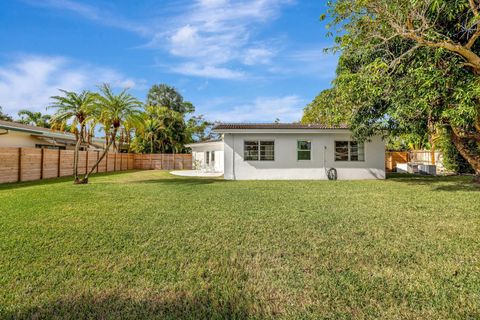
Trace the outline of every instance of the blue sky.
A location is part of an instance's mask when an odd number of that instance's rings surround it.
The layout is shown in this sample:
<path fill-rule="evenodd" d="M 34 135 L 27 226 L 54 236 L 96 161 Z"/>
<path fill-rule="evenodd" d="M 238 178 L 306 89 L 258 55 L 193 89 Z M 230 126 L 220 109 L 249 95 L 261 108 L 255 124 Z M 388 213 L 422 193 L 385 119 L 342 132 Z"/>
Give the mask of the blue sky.
<path fill-rule="evenodd" d="M 192 1 L 124 0 L 120 1 L 40 0 L 7 0 L 0 4 L 0 104 L 7 113 L 14 115 L 21 108 L 44 111 L 49 99 L 60 88 L 68 90 L 95 89 L 96 85 L 107 82 L 119 89 L 129 87 L 134 95 L 144 101 L 148 88 L 154 83 L 166 83 L 177 87 L 184 97 L 196 106 L 196 114 L 204 114 L 208 120 L 230 122 L 269 122 L 278 118 L 283 122 L 298 121 L 305 105 L 330 84 L 335 72 L 338 57 L 324 53 L 323 49 L 332 46 L 333 39 L 325 37 L 327 30 L 324 22 L 319 22 L 319 16 L 326 11 L 325 1 L 305 0 L 206 0 Z"/>

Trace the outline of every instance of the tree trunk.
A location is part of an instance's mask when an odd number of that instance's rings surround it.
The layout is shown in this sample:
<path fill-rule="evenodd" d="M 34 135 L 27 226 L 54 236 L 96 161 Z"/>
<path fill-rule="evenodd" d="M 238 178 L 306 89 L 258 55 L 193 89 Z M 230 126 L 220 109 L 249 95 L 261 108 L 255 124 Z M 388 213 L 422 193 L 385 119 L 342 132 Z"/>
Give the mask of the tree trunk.
<path fill-rule="evenodd" d="M 480 183 L 480 155 L 477 154 L 471 151 L 468 146 L 462 138 L 455 133 L 455 129 L 453 129 L 451 135 L 452 141 L 456 148 L 459 152 L 467 161 L 471 165 L 474 170 L 476 175 L 473 182 Z"/>
<path fill-rule="evenodd" d="M 78 135 L 77 140 L 75 147 L 74 154 L 74 184 L 81 184 L 78 174 L 79 156 L 80 146 L 83 139 L 83 134 L 84 126 L 82 122 L 80 130 L 80 134 Z"/>
<path fill-rule="evenodd" d="M 435 152 L 435 146 L 433 143 L 431 146 L 430 153 L 431 163 L 432 165 L 436 165 Z"/>
<path fill-rule="evenodd" d="M 108 152 L 115 139 L 114 137 L 116 136 L 117 130 L 118 129 L 114 129 L 112 136 L 109 141 L 104 151 L 95 164 L 91 169 L 84 177 L 81 181 L 80 183 L 84 184 L 88 184 L 88 179 L 90 175 L 94 172 L 100 163 L 104 158 Z"/>
<path fill-rule="evenodd" d="M 74 155 L 74 166 L 73 170 L 74 180 L 74 184 L 78 184 L 80 181 L 79 182 L 78 172 L 79 154 L 79 150 L 81 142 L 81 138 L 79 137 L 75 146 Z"/>

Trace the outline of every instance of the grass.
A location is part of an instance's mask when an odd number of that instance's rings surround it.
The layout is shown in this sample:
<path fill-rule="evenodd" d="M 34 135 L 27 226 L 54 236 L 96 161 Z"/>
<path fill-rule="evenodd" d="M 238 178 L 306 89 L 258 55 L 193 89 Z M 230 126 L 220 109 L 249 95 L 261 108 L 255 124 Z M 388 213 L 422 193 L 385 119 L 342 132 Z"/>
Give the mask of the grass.
<path fill-rule="evenodd" d="M 178 178 L 161 171 L 144 171 L 95 176 L 89 185 L 74 185 L 67 179 L 0 186 L 0 318 L 41 319 L 108 319 L 249 318 L 358 319 L 373 318 L 396 319 L 480 319 L 480 189 L 469 183 L 469 177 L 434 178 L 399 176 L 383 181 L 232 181 Z"/>

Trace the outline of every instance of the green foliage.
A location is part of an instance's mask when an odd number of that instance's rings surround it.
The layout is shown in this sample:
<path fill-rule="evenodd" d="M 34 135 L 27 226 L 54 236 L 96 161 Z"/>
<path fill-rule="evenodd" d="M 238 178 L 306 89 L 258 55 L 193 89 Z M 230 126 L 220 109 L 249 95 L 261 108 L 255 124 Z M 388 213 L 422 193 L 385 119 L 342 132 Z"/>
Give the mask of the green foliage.
<path fill-rule="evenodd" d="M 51 116 L 45 114 L 45 115 L 40 112 L 35 112 L 25 109 L 18 111 L 18 115 L 20 116 L 20 120 L 17 121 L 20 123 L 41 127 L 48 128 L 52 127 L 51 126 L 50 122 L 51 120 Z"/>
<path fill-rule="evenodd" d="M 193 113 L 195 109 L 192 103 L 185 101 L 182 95 L 175 88 L 165 84 L 159 84 L 161 85 L 154 84 L 150 89 L 147 95 L 146 105 L 154 107 L 165 107 L 173 111 L 184 114 L 189 113 Z"/>
<path fill-rule="evenodd" d="M 194 116 L 190 118 L 187 122 L 187 129 L 190 140 L 190 142 L 197 142 L 211 140 L 219 139 L 219 135 L 213 132 L 212 130 L 214 123 L 207 120 L 202 115 Z"/>
<path fill-rule="evenodd" d="M 450 132 L 444 128 L 441 132 L 440 137 L 437 142 L 438 147 L 442 150 L 443 159 L 442 162 L 446 169 L 452 172 L 467 174 L 471 174 L 475 172 L 474 171 L 467 161 L 462 156 L 455 147 L 452 142 L 450 138 Z"/>
<path fill-rule="evenodd" d="M 95 95 L 95 104 L 97 112 L 97 120 L 103 125 L 105 132 L 109 132 L 112 130 L 118 130 L 124 123 L 132 123 L 140 125 L 142 117 L 142 113 L 140 109 L 143 104 L 136 98 L 129 93 L 127 89 L 122 90 L 120 93 L 116 94 L 108 84 L 105 84 L 100 87 L 100 92 Z"/>
<path fill-rule="evenodd" d="M 340 96 L 335 89 L 328 89 L 323 91 L 309 104 L 305 107 L 303 116 L 301 122 L 305 124 L 319 123 L 328 125 L 349 124 L 351 117 L 351 113 L 352 109 L 337 101 L 340 97 Z"/>
<path fill-rule="evenodd" d="M 305 110 L 304 121 L 332 121 L 331 119 L 346 117 L 357 139 L 366 140 L 373 135 L 383 135 L 395 144 L 406 142 L 413 137 L 425 147 L 425 137 L 429 146 L 433 146 L 435 138 L 440 130 L 449 129 L 458 138 L 455 146 L 480 175 L 480 128 L 480 64 L 476 65 L 475 57 L 480 53 L 480 45 L 475 41 L 480 34 L 477 17 L 467 1 L 449 1 L 445 0 L 423 1 L 383 0 L 337 0 L 329 2 L 330 8 L 331 26 L 337 30 L 337 46 L 332 50 L 342 52 L 332 89 L 322 92 Z M 478 143 L 470 143 L 473 138 Z"/>
<path fill-rule="evenodd" d="M 3 111 L 3 107 L 1 105 L 0 107 L 0 120 L 9 121 L 13 121 L 13 118 L 7 114 L 6 115 Z"/>
<path fill-rule="evenodd" d="M 51 121 L 53 128 L 63 130 L 69 127 L 71 131 L 75 133 L 84 141 L 87 135 L 87 131 L 92 134 L 95 126 L 95 119 L 97 116 L 96 103 L 96 95 L 88 91 L 83 91 L 79 93 L 64 90 L 60 90 L 61 95 L 51 97 L 53 103 L 47 108 L 52 108 L 56 109 Z M 90 124 L 92 129 L 91 131 L 84 129 Z"/>
<path fill-rule="evenodd" d="M 195 141 L 205 140 L 212 137 L 211 128 L 213 124 L 205 120 L 201 115 L 192 117 L 187 120 L 187 115 L 195 110 L 194 106 L 189 102 L 185 102 L 179 92 L 174 88 L 163 84 L 161 85 L 154 85 L 149 91 L 147 98 L 147 103 L 144 109 L 144 126 L 136 131 L 135 137 L 132 143 L 132 149 L 137 152 L 142 153 L 181 153 L 189 151 L 185 148 L 185 144 Z"/>

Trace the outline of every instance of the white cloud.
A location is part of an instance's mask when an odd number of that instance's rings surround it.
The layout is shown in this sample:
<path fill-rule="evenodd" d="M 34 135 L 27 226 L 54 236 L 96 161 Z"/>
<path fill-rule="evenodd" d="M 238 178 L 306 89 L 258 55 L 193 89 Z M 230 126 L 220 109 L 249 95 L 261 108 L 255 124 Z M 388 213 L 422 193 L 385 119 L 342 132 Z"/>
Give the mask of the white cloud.
<path fill-rule="evenodd" d="M 150 32 L 148 26 L 141 23 L 137 23 L 121 17 L 117 15 L 114 15 L 104 8 L 102 8 L 71 0 L 23 0 L 23 2 L 39 7 L 51 8 L 60 10 L 69 11 L 90 20 L 101 23 L 105 25 L 126 30 L 144 35 L 146 35 Z"/>
<path fill-rule="evenodd" d="M 79 1 L 71 0 L 21 0 L 32 5 L 71 12 L 98 23 L 134 32 L 148 39 L 148 43 L 144 47 L 166 50 L 171 56 L 177 58 L 177 64 L 191 66 L 196 64 L 195 68 L 175 67 L 166 69 L 172 72 L 178 72 L 184 75 L 191 75 L 199 77 L 210 77 L 213 71 L 222 71 L 219 78 L 226 79 L 236 79 L 245 76 L 245 72 L 232 70 L 231 64 L 250 66 L 270 64 L 279 50 L 268 38 L 258 42 L 259 27 L 279 17 L 282 8 L 296 0 L 202 0 L 167 3 L 159 10 L 152 12 L 152 16 L 134 20 L 125 18 L 115 13 L 113 4 L 100 6 L 89 5 Z M 170 16 L 161 15 L 162 10 L 169 12 Z M 173 6 L 173 11 L 163 8 Z"/>
<path fill-rule="evenodd" d="M 250 48 L 245 51 L 243 59 L 244 64 L 249 65 L 264 64 L 268 64 L 271 62 L 271 58 L 274 56 L 274 52 L 271 50 L 264 48 Z"/>
<path fill-rule="evenodd" d="M 282 5 L 291 2 L 284 0 L 260 0 L 238 1 L 216 0 L 202 0 L 187 8 L 184 14 L 174 17 L 167 35 L 163 33 L 152 40 L 151 46 L 163 46 L 166 39 L 169 54 L 185 59 L 188 63 L 204 64 L 205 68 L 220 67 L 232 62 L 240 62 L 246 65 L 268 64 L 277 51 L 252 43 L 252 33 L 258 25 L 276 18 L 279 14 Z M 198 76 L 198 71 L 193 74 Z M 180 25 L 177 21 L 181 21 Z"/>
<path fill-rule="evenodd" d="M 277 118 L 284 122 L 300 121 L 302 115 L 303 109 L 305 105 L 305 101 L 298 96 L 294 95 L 289 95 L 282 97 L 260 97 L 249 103 L 242 104 L 234 107 L 227 111 L 222 112 L 220 108 L 216 108 L 216 110 L 208 111 L 204 112 L 207 118 L 214 121 L 231 122 L 274 122 Z"/>
<path fill-rule="evenodd" d="M 241 79 L 246 75 L 242 72 L 233 70 L 226 68 L 206 65 L 202 65 L 193 63 L 186 63 L 172 68 L 173 72 L 186 75 L 217 79 Z"/>
<path fill-rule="evenodd" d="M 30 110 L 45 111 L 45 107 L 50 103 L 50 97 L 59 93 L 58 89 L 77 91 L 84 89 L 92 89 L 92 86 L 104 83 L 110 83 L 112 86 L 121 88 L 128 87 L 136 87 L 138 82 L 133 79 L 126 77 L 116 70 L 98 67 L 86 64 L 81 64 L 63 57 L 28 56 L 24 56 L 7 65 L 0 66 L 0 105 L 4 107 L 4 111 L 15 116 L 19 109 L 26 108 Z"/>

